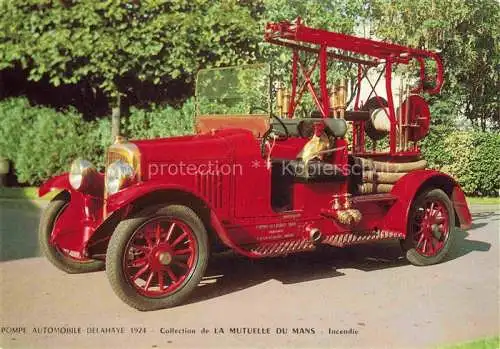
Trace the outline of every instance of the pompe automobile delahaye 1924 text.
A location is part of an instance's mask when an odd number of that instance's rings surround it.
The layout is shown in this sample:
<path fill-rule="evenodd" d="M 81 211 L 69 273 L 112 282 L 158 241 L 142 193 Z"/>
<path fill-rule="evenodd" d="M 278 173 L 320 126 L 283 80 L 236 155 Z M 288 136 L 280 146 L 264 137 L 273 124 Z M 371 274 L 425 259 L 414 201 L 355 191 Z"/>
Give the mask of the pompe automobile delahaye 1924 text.
<path fill-rule="evenodd" d="M 44 211 L 39 230 L 40 244 L 48 259 L 57 267 L 69 273 L 89 272 L 105 268 L 112 288 L 124 302 L 142 311 L 177 306 L 195 289 L 204 275 L 210 253 L 225 248 L 250 258 L 268 257 L 313 250 L 324 244 L 339 247 L 398 238 L 408 261 L 416 265 L 428 265 L 442 261 L 450 249 L 456 225 L 466 230 L 472 222 L 462 189 L 449 175 L 425 168 L 418 143 L 429 132 L 430 112 L 423 95 L 439 93 L 443 80 L 443 68 L 440 57 L 433 52 L 311 28 L 297 19 L 267 24 L 264 37 L 267 42 L 291 49 L 291 77 L 289 84 L 274 82 L 267 65 L 201 70 L 197 78 L 195 135 L 161 139 L 128 141 L 121 137 L 108 148 L 105 173 L 99 173 L 89 161 L 78 159 L 73 162 L 69 173 L 52 178 L 39 188 L 40 197 L 52 190 L 60 191 Z M 417 66 L 418 83 L 408 83 L 393 94 L 393 74 L 396 66 Z M 331 79 L 332 74 L 346 68 L 354 73 L 354 79 Z M 435 66 L 435 79 L 428 76 L 426 66 L 431 61 Z M 365 98 L 361 91 L 368 82 L 371 91 Z M 375 83 L 370 82 L 370 72 L 380 73 Z M 376 87 L 381 80 L 382 89 Z"/>

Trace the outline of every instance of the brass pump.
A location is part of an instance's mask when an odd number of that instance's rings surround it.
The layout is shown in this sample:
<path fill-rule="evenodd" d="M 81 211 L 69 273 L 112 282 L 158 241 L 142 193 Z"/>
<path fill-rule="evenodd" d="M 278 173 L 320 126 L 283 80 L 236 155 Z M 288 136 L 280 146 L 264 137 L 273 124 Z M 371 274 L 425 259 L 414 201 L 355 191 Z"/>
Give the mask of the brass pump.
<path fill-rule="evenodd" d="M 276 102 L 277 112 L 278 116 L 283 117 L 284 117 L 288 114 L 290 98 L 290 93 L 282 84 L 278 84 L 277 88 L 276 97 Z"/>
<path fill-rule="evenodd" d="M 329 139 L 323 131 L 325 126 L 323 122 L 319 122 L 314 124 L 314 134 L 308 142 L 304 146 L 301 152 L 299 153 L 298 158 L 301 158 L 306 167 L 308 162 L 314 158 L 322 159 L 322 151 L 323 151 L 329 148 Z"/>
<path fill-rule="evenodd" d="M 326 210 L 322 210 L 323 214 L 328 217 L 337 220 L 341 224 L 349 226 L 354 226 L 358 224 L 361 220 L 362 216 L 361 212 L 357 209 L 351 207 L 351 194 L 347 193 L 342 195 L 333 195 L 332 203 L 332 207 Z M 343 199 L 343 204 L 341 204 L 340 200 L 341 196 Z"/>
<path fill-rule="evenodd" d="M 333 111 L 333 116 L 336 118 L 344 118 L 345 114 L 347 99 L 347 85 L 345 79 L 341 79 L 335 83 L 332 87 L 330 100 L 330 104 Z"/>

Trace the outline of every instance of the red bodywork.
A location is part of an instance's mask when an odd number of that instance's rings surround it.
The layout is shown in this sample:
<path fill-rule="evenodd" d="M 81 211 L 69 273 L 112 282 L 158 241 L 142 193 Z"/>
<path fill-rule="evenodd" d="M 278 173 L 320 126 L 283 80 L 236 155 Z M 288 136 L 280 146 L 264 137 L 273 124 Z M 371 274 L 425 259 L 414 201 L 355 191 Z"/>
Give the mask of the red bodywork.
<path fill-rule="evenodd" d="M 326 212 L 332 205 L 332 194 L 344 195 L 348 193 L 349 177 L 335 181 L 312 183 L 291 182 L 276 189 L 279 181 L 274 180 L 269 160 L 294 160 L 310 138 L 304 137 L 290 137 L 276 142 L 268 159 L 262 157 L 260 136 L 245 128 L 229 128 L 188 136 L 151 140 L 133 141 L 140 153 L 140 180 L 112 195 L 92 196 L 73 190 L 66 174 L 53 178 L 40 187 L 40 197 L 54 189 L 66 191 L 71 195 L 70 203 L 56 222 L 51 240 L 61 248 L 79 252 L 83 258 L 104 254 L 106 243 L 118 223 L 136 212 L 148 202 L 182 202 L 196 207 L 209 231 L 228 247 L 248 257 L 262 257 L 314 249 L 315 245 L 311 242 L 311 232 L 317 230 L 321 232 L 324 243 L 339 246 L 387 238 L 405 238 L 407 231 L 409 209 L 414 199 L 423 189 L 433 187 L 443 189 L 452 199 L 458 223 L 464 229 L 471 225 L 471 216 L 466 203 L 464 194 L 455 180 L 445 174 L 432 170 L 419 170 L 408 173 L 397 182 L 389 193 L 352 196 L 352 205 L 362 213 L 361 221 L 354 226 L 344 225 L 333 219 Z M 398 149 L 396 142 L 398 128 L 390 83 L 393 64 L 406 64 L 412 59 L 416 59 L 422 67 L 421 76 L 425 80 L 424 60 L 429 57 L 437 62 L 437 84 L 427 92 L 438 93 L 442 83 L 442 63 L 435 53 L 309 28 L 298 22 L 271 23 L 267 26 L 265 40 L 292 48 L 292 94 L 288 116 L 292 118 L 295 107 L 306 88 L 311 93 L 322 116 L 329 117 L 328 91 L 326 83 L 326 60 L 331 57 L 359 64 L 359 84 L 364 67 L 384 65 L 387 84 L 387 94 L 391 124 L 389 153 L 368 153 L 364 146 L 363 121 L 353 123 L 353 150 L 348 152 L 346 142 L 342 137 L 336 140 L 335 147 L 341 150 L 334 153 L 331 161 L 344 171 L 349 168 L 349 156 L 362 154 L 368 157 L 382 157 L 390 162 L 394 159 L 418 157 L 419 151 L 416 143 L 407 149 Z M 308 72 L 301 65 L 297 52 L 302 50 L 318 52 L 320 68 L 320 94 L 316 94 Z M 286 196 L 289 203 L 286 209 L 273 207 L 272 200 L 280 195 Z M 305 74 L 305 83 L 299 89 L 297 77 L 300 69 Z M 336 51 L 330 51 L 332 47 L 352 54 L 342 56 Z M 358 96 L 354 107 L 355 111 L 360 109 Z M 415 92 L 423 90 L 423 82 Z M 93 248 L 104 242 L 99 250 Z M 175 164 L 176 174 L 170 166 Z"/>

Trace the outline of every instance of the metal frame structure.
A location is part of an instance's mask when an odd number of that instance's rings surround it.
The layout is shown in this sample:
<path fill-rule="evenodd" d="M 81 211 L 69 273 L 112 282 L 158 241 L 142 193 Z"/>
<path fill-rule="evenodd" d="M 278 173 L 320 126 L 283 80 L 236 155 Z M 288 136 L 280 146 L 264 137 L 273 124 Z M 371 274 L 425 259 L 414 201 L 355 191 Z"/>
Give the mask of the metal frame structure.
<path fill-rule="evenodd" d="M 352 36 L 309 27 L 298 18 L 294 21 L 284 21 L 267 24 L 264 37 L 267 42 L 292 48 L 292 63 L 291 96 L 288 108 L 288 117 L 292 117 L 307 87 L 319 112 L 325 118 L 330 116 L 330 99 L 327 81 L 328 59 L 335 59 L 358 64 L 357 89 L 354 110 L 360 110 L 359 102 L 361 90 L 361 82 L 368 69 L 375 67 L 383 66 L 388 106 L 388 115 L 391 125 L 389 137 L 390 147 L 390 152 L 376 155 L 405 156 L 414 156 L 420 154 L 416 145 L 409 150 L 397 148 L 397 134 L 405 132 L 403 128 L 409 128 L 408 120 L 402 120 L 398 123 L 394 102 L 392 87 L 393 67 L 398 64 L 407 64 L 416 59 L 420 66 L 420 80 L 418 86 L 410 91 L 414 94 L 425 92 L 432 94 L 438 94 L 443 84 L 443 66 L 440 56 L 435 52 Z M 364 137 L 364 121 L 354 123 L 353 131 L 353 148 L 358 149 L 360 154 L 365 152 Z M 433 60 L 436 64 L 437 71 L 434 86 L 430 88 L 425 86 L 427 81 L 426 74 L 426 60 Z M 307 69 L 299 59 L 299 51 L 317 53 L 317 57 L 311 68 Z M 311 80 L 311 75 L 317 66 L 319 62 L 319 84 L 320 94 L 317 93 Z M 298 88 L 298 76 L 303 75 L 304 83 Z M 375 85 L 371 85 L 373 93 L 380 78 Z"/>

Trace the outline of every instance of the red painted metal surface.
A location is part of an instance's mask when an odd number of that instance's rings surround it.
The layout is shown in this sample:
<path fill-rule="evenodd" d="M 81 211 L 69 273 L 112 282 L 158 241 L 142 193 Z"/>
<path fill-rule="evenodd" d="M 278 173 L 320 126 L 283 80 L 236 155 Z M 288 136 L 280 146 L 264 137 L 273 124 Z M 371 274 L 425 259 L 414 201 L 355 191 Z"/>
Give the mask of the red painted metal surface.
<path fill-rule="evenodd" d="M 408 120 L 404 120 L 409 125 L 410 129 L 409 136 L 409 140 L 413 142 L 417 142 L 423 139 L 428 133 L 430 129 L 430 111 L 429 106 L 423 97 L 418 95 L 410 95 L 402 104 L 400 109 L 404 111 L 409 107 L 408 114 Z"/>
<path fill-rule="evenodd" d="M 451 177 L 433 170 L 421 170 L 408 173 L 397 182 L 389 194 L 359 195 L 352 197 L 352 209 L 359 211 L 362 219 L 355 225 L 348 225 L 322 214 L 332 208 L 334 195 L 347 200 L 352 177 L 348 160 L 353 155 L 381 156 L 388 162 L 417 158 L 418 148 L 402 151 L 396 147 L 397 119 L 391 88 L 392 70 L 394 64 L 407 64 L 412 58 L 424 63 L 425 59 L 436 60 L 438 69 L 435 87 L 430 92 L 438 92 L 442 82 L 442 67 L 439 57 L 431 52 L 334 33 L 309 28 L 300 23 L 281 22 L 268 24 L 265 40 L 292 47 L 292 90 L 288 116 L 292 117 L 297 103 L 306 89 L 310 92 L 323 118 L 331 117 L 327 84 L 327 63 L 330 58 L 341 59 L 358 64 L 358 77 L 366 73 L 366 68 L 383 65 L 386 79 L 387 100 L 391 123 L 390 138 L 391 150 L 387 153 L 365 153 L 363 120 L 353 122 L 355 148 L 348 151 L 349 144 L 342 138 L 335 138 L 331 146 L 336 150 L 323 161 L 338 166 L 345 177 L 333 180 L 308 182 L 276 172 L 279 165 L 286 166 L 286 160 L 295 160 L 310 138 L 295 136 L 277 139 L 269 146 L 270 158 L 262 157 L 260 133 L 253 132 L 245 127 L 216 130 L 189 136 L 133 141 L 140 154 L 140 179 L 115 194 L 96 197 L 71 189 L 67 174 L 53 178 L 41 186 L 39 193 L 43 195 L 52 189 L 67 190 L 71 196 L 71 202 L 55 223 L 52 242 L 59 248 L 80 253 L 83 258 L 87 257 L 88 244 L 94 234 L 107 228 L 107 234 L 113 233 L 112 219 L 125 219 L 149 194 L 156 193 L 167 201 L 182 191 L 207 214 L 205 222 L 226 246 L 247 257 L 258 258 L 314 249 L 316 241 L 312 241 L 312 232 L 319 233 L 319 242 L 341 247 L 348 245 L 385 239 L 403 239 L 407 233 L 409 210 L 416 196 L 425 188 L 432 187 L 441 188 L 450 196 L 461 227 L 470 227 L 471 217 L 462 190 Z M 196 248 L 193 235 L 188 226 L 172 221 L 154 221 L 137 231 L 124 255 L 126 262 L 137 265 L 130 269 L 127 263 L 129 281 L 139 292 L 152 297 L 173 292 L 190 272 Z M 179 226 L 178 233 L 191 248 L 185 273 L 173 271 L 174 276 L 159 261 L 160 256 L 175 255 L 177 250 L 174 242 L 167 238 L 170 223 Z M 319 56 L 313 68 L 319 65 L 319 93 L 311 81 L 312 69 L 303 65 L 299 58 L 299 50 L 312 51 Z M 361 108 L 358 94 L 353 110 Z M 426 224 L 436 224 L 428 216 Z M 421 68 L 421 77 L 425 79 L 425 69 Z M 348 51 L 342 54 L 330 48 Z M 318 45 L 304 47 L 304 43 Z M 456 222 L 447 222 L 449 228 Z"/>
<path fill-rule="evenodd" d="M 450 195 L 455 191 L 455 196 L 452 200 L 453 206 L 457 214 L 461 226 L 467 227 L 471 225 L 471 215 L 466 203 L 464 194 L 457 182 L 453 178 L 446 174 L 433 170 L 417 170 L 409 173 L 400 179 L 395 185 L 391 194 L 399 198 L 389 210 L 388 218 L 391 218 L 386 223 L 387 228 L 397 231 L 406 231 L 407 219 L 411 204 L 420 190 L 426 186 L 432 186 L 443 189 Z"/>
<path fill-rule="evenodd" d="M 74 190 L 69 183 L 68 174 L 66 173 L 50 179 L 39 187 L 39 196 L 42 196 L 53 190 L 62 191 L 67 191 L 70 195 L 70 199 L 69 203 L 55 221 L 50 241 L 64 254 L 78 259 L 85 260 L 87 256 L 87 244 L 93 234 L 103 221 L 103 198 L 93 196 Z"/>
<path fill-rule="evenodd" d="M 38 193 L 39 197 L 43 197 L 51 191 L 56 190 L 60 191 L 61 190 L 73 191 L 72 187 L 70 186 L 68 177 L 68 173 L 65 173 L 58 176 L 53 177 L 48 180 L 42 184 L 39 188 Z"/>
<path fill-rule="evenodd" d="M 472 217 L 466 201 L 465 195 L 463 191 L 457 183 L 453 188 L 451 199 L 456 213 L 459 219 L 460 227 L 463 229 L 469 229 L 472 225 Z"/>

